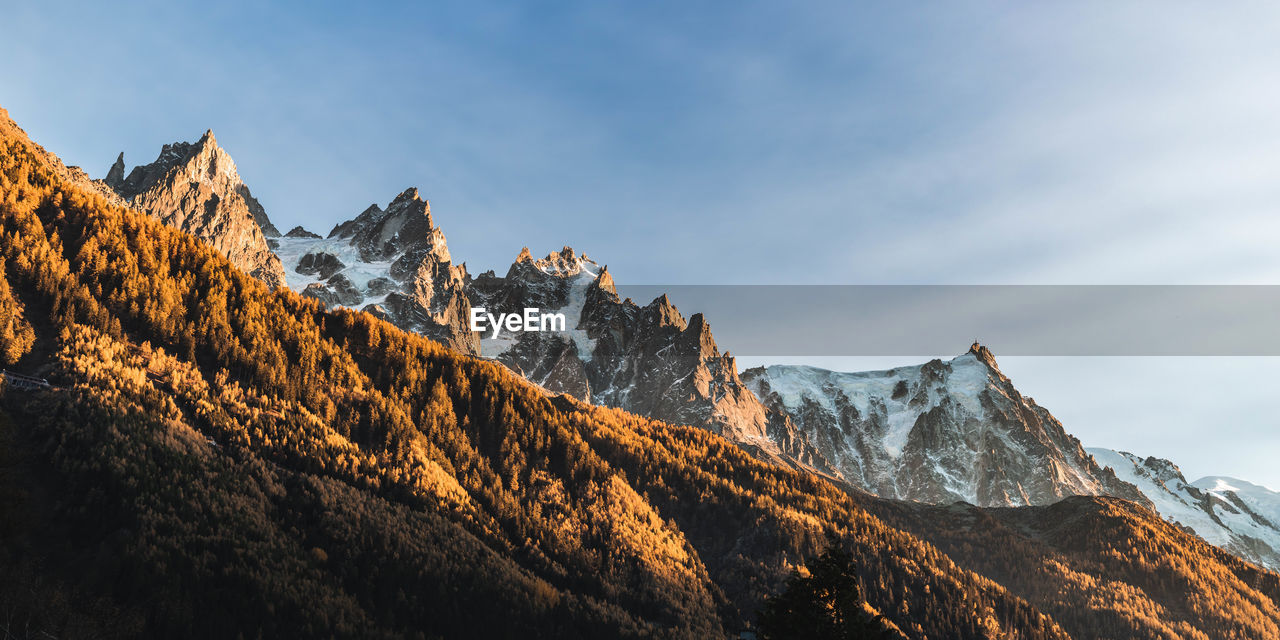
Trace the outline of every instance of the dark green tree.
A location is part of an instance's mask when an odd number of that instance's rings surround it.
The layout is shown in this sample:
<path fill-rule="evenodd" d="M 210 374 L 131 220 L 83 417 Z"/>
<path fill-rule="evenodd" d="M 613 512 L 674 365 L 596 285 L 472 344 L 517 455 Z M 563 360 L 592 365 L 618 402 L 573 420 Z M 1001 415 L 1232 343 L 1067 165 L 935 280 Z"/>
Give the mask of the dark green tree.
<path fill-rule="evenodd" d="M 884 618 L 867 610 L 859 586 L 858 578 L 851 555 L 833 544 L 823 554 L 807 561 L 808 575 L 798 573 L 789 579 L 783 592 L 767 600 L 758 617 L 761 636 L 764 640 L 804 639 L 809 640 L 839 640 L 888 639 L 901 637 Z"/>

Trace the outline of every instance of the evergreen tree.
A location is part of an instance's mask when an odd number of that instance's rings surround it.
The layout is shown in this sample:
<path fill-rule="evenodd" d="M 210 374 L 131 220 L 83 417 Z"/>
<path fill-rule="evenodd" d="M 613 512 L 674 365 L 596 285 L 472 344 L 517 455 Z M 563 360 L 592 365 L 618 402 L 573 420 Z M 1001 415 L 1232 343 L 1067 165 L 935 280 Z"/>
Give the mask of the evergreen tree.
<path fill-rule="evenodd" d="M 767 600 L 759 616 L 761 636 L 766 640 L 838 640 L 887 639 L 901 637 L 887 624 L 885 619 L 868 608 L 862 596 L 852 556 L 833 544 L 821 555 L 807 561 L 808 575 L 797 574 L 790 578 L 783 592 Z"/>

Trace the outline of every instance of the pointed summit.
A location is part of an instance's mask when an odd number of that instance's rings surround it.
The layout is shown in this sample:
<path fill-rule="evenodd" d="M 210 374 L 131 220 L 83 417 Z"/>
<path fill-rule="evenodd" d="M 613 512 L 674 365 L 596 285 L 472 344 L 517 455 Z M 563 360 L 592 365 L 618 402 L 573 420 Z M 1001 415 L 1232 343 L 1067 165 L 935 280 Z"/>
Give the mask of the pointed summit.
<path fill-rule="evenodd" d="M 718 349 L 711 332 L 710 325 L 705 319 L 702 313 L 695 313 L 690 318 L 686 327 L 682 332 L 681 339 L 685 344 L 686 353 L 696 353 L 700 360 L 705 361 L 718 355 Z"/>
<path fill-rule="evenodd" d="M 114 190 L 124 182 L 125 174 L 125 168 L 123 152 L 121 152 L 109 170 L 104 179 L 105 183 Z"/>
<path fill-rule="evenodd" d="M 974 355 L 980 361 L 986 364 L 995 371 L 999 371 L 994 354 L 985 346 L 975 340 L 967 353 Z"/>
<path fill-rule="evenodd" d="M 318 280 L 306 284 L 302 293 L 326 304 L 337 304 L 371 313 L 400 327 L 432 338 L 451 348 L 470 355 L 479 355 L 479 336 L 470 330 L 467 317 L 471 304 L 464 286 L 471 280 L 464 264 L 455 264 L 449 251 L 444 231 L 432 221 L 429 205 L 416 187 L 409 187 L 396 195 L 384 209 L 376 203 L 370 205 L 356 217 L 336 225 L 323 244 L 292 243 L 286 266 L 304 276 L 315 274 Z M 336 271 L 326 274 L 312 269 L 321 260 L 336 267 Z M 289 231 L 289 236 L 316 239 L 315 235 L 299 228 Z M 333 252 L 340 248 L 341 260 Z"/>
<path fill-rule="evenodd" d="M 572 247 L 566 245 L 558 252 L 550 253 L 544 258 L 533 262 L 544 274 L 564 277 L 577 275 L 581 272 L 584 265 L 583 261 Z"/>
<path fill-rule="evenodd" d="M 656 298 L 641 310 L 643 315 L 657 326 L 674 326 L 683 332 L 687 326 L 685 320 L 678 310 L 672 303 L 668 295 L 664 293 Z"/>
<path fill-rule="evenodd" d="M 125 176 L 123 154 L 119 155 L 104 182 L 130 205 L 157 218 L 166 224 L 194 235 L 212 246 L 242 269 L 273 287 L 285 285 L 283 268 L 265 239 L 281 235 L 269 219 L 264 209 L 243 182 L 230 155 L 218 147 L 211 128 L 196 143 L 176 142 L 164 145 L 157 159 L 152 163 L 135 167 Z"/>
<path fill-rule="evenodd" d="M 521 250 L 515 261 L 517 263 L 528 262 L 532 262 L 533 260 L 531 253 L 528 247 L 526 246 L 521 249 Z"/>
<path fill-rule="evenodd" d="M 335 225 L 328 235 L 329 238 L 348 238 L 354 235 L 361 229 L 369 225 L 374 224 L 384 216 L 384 212 L 377 203 L 373 203 L 355 218 Z"/>
<path fill-rule="evenodd" d="M 433 221 L 428 201 L 421 199 L 419 191 L 416 187 L 409 187 L 395 196 L 384 210 L 375 203 L 371 205 L 355 218 L 337 225 L 329 234 L 330 238 L 348 239 L 360 252 L 361 260 L 368 262 L 384 261 L 407 252 L 415 253 L 415 257 L 402 264 L 401 268 L 411 270 L 417 267 L 422 257 L 418 252 L 432 252 L 437 260 L 451 262 L 443 232 Z M 406 273 L 400 277 L 409 277 Z"/>
<path fill-rule="evenodd" d="M 421 200 L 419 191 L 417 187 L 409 187 L 394 198 L 388 208 L 394 207 L 395 205 L 406 202 L 420 201 Z"/>
<path fill-rule="evenodd" d="M 590 286 L 595 289 L 606 292 L 616 297 L 616 288 L 614 280 L 608 270 L 607 264 L 605 265 Z"/>

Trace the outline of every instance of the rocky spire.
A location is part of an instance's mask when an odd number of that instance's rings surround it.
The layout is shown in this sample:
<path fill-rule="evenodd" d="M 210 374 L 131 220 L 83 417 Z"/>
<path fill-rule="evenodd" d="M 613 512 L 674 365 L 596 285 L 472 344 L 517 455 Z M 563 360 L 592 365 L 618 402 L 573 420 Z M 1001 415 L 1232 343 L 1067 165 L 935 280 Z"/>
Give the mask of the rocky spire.
<path fill-rule="evenodd" d="M 290 255 L 288 268 L 299 274 L 324 280 L 307 284 L 302 295 L 316 298 L 326 304 L 339 304 L 373 313 L 406 330 L 423 334 L 461 352 L 473 355 L 479 354 L 479 339 L 469 328 L 468 319 L 471 302 L 465 290 L 469 278 L 465 264 L 453 264 L 443 230 L 433 224 L 428 201 L 422 199 L 418 189 L 411 187 L 398 194 L 384 209 L 373 203 L 356 217 L 334 227 L 326 241 L 330 247 L 345 241 L 359 254 L 355 264 L 347 264 L 323 249 L 305 252 L 296 260 Z M 317 240 L 318 236 L 298 227 L 286 234 L 291 238 Z M 367 277 L 370 271 L 383 273 L 376 277 Z M 344 275 L 350 266 L 356 269 Z"/>
<path fill-rule="evenodd" d="M 681 335 L 682 346 L 687 353 L 695 354 L 698 359 L 705 360 L 719 356 L 719 351 L 711 332 L 710 325 L 706 322 L 702 313 L 695 313 L 690 318 L 687 326 Z"/>
<path fill-rule="evenodd" d="M 412 201 L 421 201 L 420 193 L 417 187 L 411 187 L 407 188 L 394 198 L 388 208 L 392 208 L 399 204 L 406 203 Z"/>
<path fill-rule="evenodd" d="M 617 292 L 614 280 L 608 270 L 608 266 L 606 264 L 601 270 L 598 276 L 591 284 L 592 289 L 600 291 L 616 297 Z"/>
<path fill-rule="evenodd" d="M 968 352 L 973 355 L 980 361 L 986 364 L 992 369 L 998 372 L 999 370 L 994 354 L 985 346 L 975 340 Z"/>
<path fill-rule="evenodd" d="M 125 168 L 123 152 L 121 152 L 109 170 L 104 180 L 107 185 L 113 189 L 117 189 L 123 182 L 125 177 Z"/>
<path fill-rule="evenodd" d="M 663 293 L 641 310 L 641 318 L 648 322 L 652 322 L 655 326 L 662 327 L 673 326 L 682 332 L 686 327 L 685 320 L 678 310 L 672 303 L 668 295 Z"/>
<path fill-rule="evenodd" d="M 105 182 L 130 205 L 210 244 L 237 266 L 273 287 L 285 285 L 283 266 L 268 245 L 266 238 L 279 236 L 260 203 L 254 198 L 238 173 L 234 161 L 217 143 L 212 131 L 208 130 L 196 143 L 178 142 L 164 145 L 156 161 L 136 167 L 124 177 L 123 154 L 118 157 Z"/>

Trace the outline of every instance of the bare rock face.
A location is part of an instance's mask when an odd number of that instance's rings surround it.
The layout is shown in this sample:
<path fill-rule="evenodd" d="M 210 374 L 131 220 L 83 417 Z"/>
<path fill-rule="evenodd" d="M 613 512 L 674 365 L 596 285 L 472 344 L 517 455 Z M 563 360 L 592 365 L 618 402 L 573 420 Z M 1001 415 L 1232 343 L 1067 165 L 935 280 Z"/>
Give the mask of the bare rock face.
<path fill-rule="evenodd" d="M 384 209 L 374 203 L 353 219 L 336 226 L 325 239 L 298 228 L 278 239 L 277 251 L 288 268 L 286 273 L 291 289 L 304 291 L 318 284 L 331 294 L 332 304 L 363 309 L 404 329 L 426 335 L 458 351 L 474 355 L 479 353 L 479 339 L 469 330 L 470 303 L 465 286 L 469 279 L 464 265 L 453 265 L 443 231 L 433 223 L 429 203 L 421 198 L 417 189 L 411 187 L 400 194 Z"/>
<path fill-rule="evenodd" d="M 333 290 L 324 283 L 312 283 L 305 288 L 301 294 L 302 296 L 312 298 L 321 302 L 326 308 L 337 304 L 338 300 L 337 296 Z"/>
<path fill-rule="evenodd" d="M 130 205 L 206 242 L 223 254 L 235 265 L 274 288 L 286 285 L 283 267 L 266 240 L 279 235 L 260 203 L 254 198 L 240 177 L 230 156 L 218 146 L 212 131 L 208 131 L 195 143 L 180 142 L 164 145 L 156 161 L 135 168 L 124 177 L 123 153 L 113 164 L 104 182 Z"/>
<path fill-rule="evenodd" d="M 527 247 L 522 249 L 503 277 L 492 271 L 485 271 L 468 284 L 474 300 L 479 304 L 505 312 L 527 307 L 556 310 L 572 304 L 575 310 L 583 303 L 581 296 L 603 268 L 584 254 L 578 254 L 568 246 L 542 259 L 535 259 Z"/>
<path fill-rule="evenodd" d="M 489 271 L 472 280 L 469 290 L 473 303 L 493 313 L 518 313 L 528 306 L 565 314 L 567 331 L 555 333 L 531 332 L 482 339 L 482 351 L 550 390 L 670 422 L 698 426 L 720 433 L 768 459 L 831 473 L 829 466 L 796 432 L 787 415 L 766 408 L 739 379 L 733 357 L 719 351 L 709 325 L 700 313 L 686 320 L 665 294 L 643 307 L 619 297 L 609 269 L 568 247 L 536 260 L 525 247 L 502 278 Z"/>
<path fill-rule="evenodd" d="M 311 275 L 316 274 L 323 278 L 328 278 L 347 267 L 338 257 L 326 252 L 320 251 L 305 254 L 294 269 L 298 274 Z"/>
<path fill-rule="evenodd" d="M 334 292 L 338 304 L 348 307 L 355 308 L 363 302 L 364 296 L 358 287 L 343 274 L 337 273 L 328 279 L 328 286 Z"/>
<path fill-rule="evenodd" d="M 764 408 L 740 382 L 732 357 L 719 353 L 708 323 L 697 313 L 687 322 L 667 296 L 663 295 L 644 307 L 606 295 L 595 295 L 588 315 L 608 318 L 604 326 L 586 325 L 588 336 L 596 341 L 596 352 L 605 366 L 597 367 L 594 376 L 602 404 L 615 405 L 671 422 L 706 426 L 735 440 L 767 440 L 767 421 Z M 629 325 L 629 330 L 621 332 L 610 330 L 620 324 Z M 596 289 L 602 292 L 606 290 L 603 284 Z"/>
<path fill-rule="evenodd" d="M 742 379 L 767 405 L 789 415 L 805 437 L 851 483 L 883 497 L 938 503 L 964 501 L 980 506 L 1046 505 L 1071 495 L 1109 495 L 1151 505 L 1135 487 L 1099 465 L 1047 410 L 1020 394 L 1009 379 L 1001 373 L 988 349 L 975 344 L 968 353 L 949 361 L 933 360 L 923 365 L 876 372 L 840 373 L 802 366 L 775 366 L 747 370 Z"/>
<path fill-rule="evenodd" d="M 384 296 L 395 290 L 396 286 L 394 281 L 385 277 L 376 277 L 367 281 L 366 286 L 366 291 L 367 295 L 373 297 Z"/>
<path fill-rule="evenodd" d="M 124 183 L 125 173 L 124 154 L 121 152 L 109 170 L 104 180 L 105 184 L 113 189 L 117 188 Z"/>
<path fill-rule="evenodd" d="M 576 343 L 565 336 L 553 333 L 535 333 L 521 339 L 505 353 L 502 362 L 526 378 L 553 393 L 564 393 L 585 401 L 591 401 L 592 397 L 588 371 L 578 352 Z"/>

